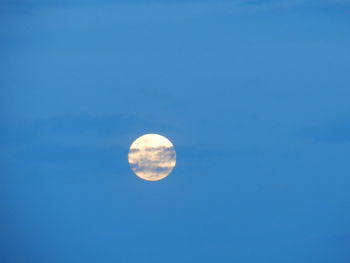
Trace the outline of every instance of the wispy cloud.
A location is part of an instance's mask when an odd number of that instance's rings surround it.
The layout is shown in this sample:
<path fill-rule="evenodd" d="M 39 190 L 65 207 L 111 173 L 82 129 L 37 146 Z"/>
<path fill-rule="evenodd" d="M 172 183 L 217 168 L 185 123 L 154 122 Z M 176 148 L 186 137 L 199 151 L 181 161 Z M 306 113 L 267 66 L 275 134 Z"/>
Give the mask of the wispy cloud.
<path fill-rule="evenodd" d="M 103 171 L 110 172 L 114 169 L 116 160 L 128 167 L 126 157 L 127 152 L 132 136 L 138 133 L 140 129 L 138 127 L 148 124 L 141 120 L 133 118 L 125 118 L 117 116 L 67 116 L 48 119 L 42 119 L 18 122 L 4 123 L 0 130 L 0 160 L 11 170 L 16 170 L 20 169 L 26 172 L 32 171 L 39 174 L 48 167 L 55 167 L 68 173 L 72 171 L 83 171 L 98 174 Z"/>
<path fill-rule="evenodd" d="M 310 128 L 306 131 L 306 135 L 311 138 L 318 141 L 340 142 L 350 142 L 350 121 L 337 121 L 330 123 L 326 124 L 315 127 Z"/>
<path fill-rule="evenodd" d="M 139 149 L 133 148 L 129 153 L 129 162 L 134 172 L 139 176 L 147 180 L 158 180 L 163 178 L 167 176 L 171 172 L 175 165 L 176 156 L 175 151 L 173 147 L 148 147 L 143 149 Z"/>

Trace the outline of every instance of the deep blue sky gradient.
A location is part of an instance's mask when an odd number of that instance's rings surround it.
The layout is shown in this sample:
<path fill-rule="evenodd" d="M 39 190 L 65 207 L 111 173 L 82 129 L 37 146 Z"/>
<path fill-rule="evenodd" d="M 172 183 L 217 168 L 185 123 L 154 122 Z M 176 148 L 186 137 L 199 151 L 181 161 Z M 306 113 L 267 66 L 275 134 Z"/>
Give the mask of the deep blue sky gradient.
<path fill-rule="evenodd" d="M 0 4 L 0 209 L 0 262 L 9 263 L 113 262 L 122 263 L 252 262 L 281 263 L 350 263 L 350 1 L 338 1 L 201 1 L 65 1 L 3 0 Z M 170 177 L 158 182 L 145 182 L 133 175 L 127 162 L 128 146 L 141 134 L 153 132 L 163 134 L 174 143 L 177 154 L 177 165 Z"/>

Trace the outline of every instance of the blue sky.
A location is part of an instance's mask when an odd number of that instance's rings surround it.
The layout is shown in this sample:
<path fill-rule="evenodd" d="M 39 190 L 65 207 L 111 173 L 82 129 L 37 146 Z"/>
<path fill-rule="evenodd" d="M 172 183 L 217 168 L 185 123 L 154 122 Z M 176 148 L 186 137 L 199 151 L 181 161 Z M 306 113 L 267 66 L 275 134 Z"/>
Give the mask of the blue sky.
<path fill-rule="evenodd" d="M 346 263 L 350 261 L 350 73 L 350 1 L 345 1 L 138 1 L 6 1 L 0 3 L 0 168 L 0 228 L 1 262 L 9 263 L 86 262 L 150 263 L 165 262 L 253 262 Z M 170 176 L 160 182 L 145 182 L 134 176 L 127 162 L 128 148 L 133 140 L 144 133 L 159 133 L 172 140 L 177 154 L 177 166 Z"/>

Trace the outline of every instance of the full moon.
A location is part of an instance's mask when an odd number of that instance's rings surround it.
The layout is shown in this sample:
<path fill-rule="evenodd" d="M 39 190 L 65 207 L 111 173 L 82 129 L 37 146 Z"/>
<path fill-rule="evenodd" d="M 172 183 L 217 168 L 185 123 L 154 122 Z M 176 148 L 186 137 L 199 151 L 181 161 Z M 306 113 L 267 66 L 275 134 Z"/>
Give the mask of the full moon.
<path fill-rule="evenodd" d="M 175 166 L 176 162 L 176 153 L 174 149 L 173 144 L 166 138 L 160 135 L 156 134 L 146 134 L 136 139 L 131 145 L 128 156 L 128 160 L 132 170 L 139 177 L 145 180 L 152 181 L 157 181 L 162 179 L 168 176 L 171 172 Z"/>

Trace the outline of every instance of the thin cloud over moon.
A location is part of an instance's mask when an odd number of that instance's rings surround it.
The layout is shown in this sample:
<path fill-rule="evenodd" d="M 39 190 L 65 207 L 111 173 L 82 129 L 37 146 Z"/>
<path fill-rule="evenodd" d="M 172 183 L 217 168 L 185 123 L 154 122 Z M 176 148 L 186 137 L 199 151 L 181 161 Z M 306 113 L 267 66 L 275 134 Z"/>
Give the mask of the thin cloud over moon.
<path fill-rule="evenodd" d="M 156 134 L 147 134 L 140 137 L 134 141 L 130 147 L 128 158 L 129 163 L 134 173 L 139 177 L 145 180 L 151 181 L 155 181 L 160 180 L 168 176 L 173 169 L 176 163 L 176 154 L 172 143 L 166 138 L 160 135 Z"/>

